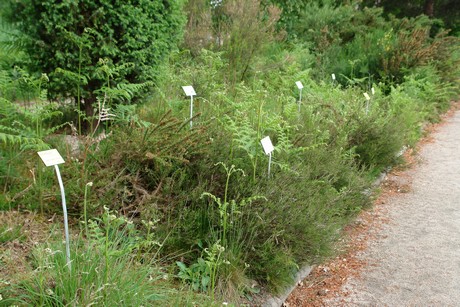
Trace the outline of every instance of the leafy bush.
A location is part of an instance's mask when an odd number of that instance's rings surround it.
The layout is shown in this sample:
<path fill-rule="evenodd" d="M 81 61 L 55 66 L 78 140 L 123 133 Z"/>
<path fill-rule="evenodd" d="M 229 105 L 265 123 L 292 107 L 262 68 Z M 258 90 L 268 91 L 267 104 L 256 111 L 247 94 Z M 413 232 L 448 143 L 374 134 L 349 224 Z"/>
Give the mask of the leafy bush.
<path fill-rule="evenodd" d="M 107 78 L 113 88 L 131 83 L 140 83 L 154 80 L 159 66 L 171 50 L 175 48 L 182 35 L 182 28 L 184 20 L 181 1 L 155 1 L 143 0 L 132 3 L 114 3 L 110 1 L 100 1 L 87 0 L 76 3 L 62 3 L 57 5 L 52 1 L 24 1 L 20 2 L 10 1 L 11 11 L 8 17 L 17 23 L 24 35 L 25 49 L 31 60 L 31 70 L 44 72 L 51 78 L 50 97 L 70 97 L 78 99 L 78 108 L 82 97 L 87 115 L 91 115 L 97 96 L 95 91 L 107 85 Z M 103 58 L 112 68 L 111 76 L 98 72 L 98 62 Z"/>
<path fill-rule="evenodd" d="M 334 1 L 312 1 L 297 9 L 295 23 L 291 25 L 290 35 L 294 35 L 296 39 L 312 43 L 312 50 L 318 57 L 316 76 L 320 78 L 324 78 L 332 73 L 336 74 L 340 83 L 354 85 L 368 81 L 390 80 L 399 83 L 403 81 L 402 75 L 408 70 L 431 63 L 448 78 L 458 65 L 444 66 L 452 59 L 452 55 L 458 44 L 458 39 L 447 35 L 448 31 L 439 30 L 434 35 L 432 31 L 436 25 L 436 20 L 429 19 L 425 16 L 408 19 L 398 19 L 384 20 L 382 8 L 359 8 L 356 3 L 339 5 Z"/>

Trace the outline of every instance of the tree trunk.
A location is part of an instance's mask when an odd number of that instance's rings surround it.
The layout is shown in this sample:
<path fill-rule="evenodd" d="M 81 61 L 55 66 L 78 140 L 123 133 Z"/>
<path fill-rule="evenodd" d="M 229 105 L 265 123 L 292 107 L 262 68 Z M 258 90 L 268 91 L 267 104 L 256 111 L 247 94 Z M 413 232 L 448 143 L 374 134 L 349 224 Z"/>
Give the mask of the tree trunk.
<path fill-rule="evenodd" d="M 434 15 L 434 4 L 435 0 L 425 0 L 424 9 L 424 14 L 430 17 L 431 19 Z"/>
<path fill-rule="evenodd" d="M 85 97 L 84 104 L 84 108 L 86 119 L 84 122 L 84 126 L 83 124 L 85 130 L 88 134 L 92 133 L 97 123 L 97 119 L 93 118 L 94 116 L 94 107 L 96 103 L 96 97 L 95 97 L 91 95 L 90 97 Z"/>

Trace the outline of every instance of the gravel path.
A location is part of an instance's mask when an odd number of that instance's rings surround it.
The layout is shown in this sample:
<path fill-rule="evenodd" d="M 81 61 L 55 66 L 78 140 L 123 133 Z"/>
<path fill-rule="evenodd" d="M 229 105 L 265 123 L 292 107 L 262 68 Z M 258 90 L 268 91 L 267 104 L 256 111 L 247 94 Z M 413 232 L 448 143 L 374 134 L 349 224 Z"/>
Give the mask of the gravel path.
<path fill-rule="evenodd" d="M 376 234 L 376 239 L 369 243 L 369 248 L 360 255 L 369 265 L 363 269 L 360 278 L 352 278 L 345 283 L 343 290 L 350 293 L 348 297 L 331 300 L 326 305 L 338 306 L 460 306 L 460 110 L 451 117 L 433 135 L 433 142 L 424 145 L 420 152 L 421 163 L 408 172 L 412 182 L 408 191 L 388 198 L 388 221 Z"/>

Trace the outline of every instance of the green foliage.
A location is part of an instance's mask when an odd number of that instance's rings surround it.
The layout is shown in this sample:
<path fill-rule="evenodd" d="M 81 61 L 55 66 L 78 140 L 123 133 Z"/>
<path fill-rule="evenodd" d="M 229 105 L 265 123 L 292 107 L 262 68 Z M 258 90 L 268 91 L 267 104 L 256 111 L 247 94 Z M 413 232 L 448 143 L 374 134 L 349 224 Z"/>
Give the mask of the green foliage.
<path fill-rule="evenodd" d="M 84 241 L 81 239 L 72 245 L 71 262 L 71 269 L 66 263 L 65 256 L 61 249 L 63 244 L 52 243 L 39 245 L 33 249 L 32 254 L 35 269 L 30 279 L 13 286 L 8 296 L 3 298 L 5 303 L 28 304 L 43 306 L 48 305 L 64 306 L 69 305 L 88 305 L 93 304 L 116 305 L 122 302 L 130 305 L 155 304 L 166 304 L 168 292 L 160 282 L 165 275 L 153 261 L 141 265 L 135 261 L 135 255 L 133 251 L 144 238 L 131 222 L 106 210 L 98 223 L 91 221 L 89 237 Z"/>
<path fill-rule="evenodd" d="M 393 30 L 386 34 L 385 39 L 381 42 L 385 46 L 382 59 L 383 75 L 394 77 L 398 81 L 402 81 L 402 75 L 409 69 L 414 69 L 418 67 L 427 65 L 429 63 L 440 70 L 448 81 L 448 75 L 453 73 L 458 65 L 457 63 L 449 67 L 444 66 L 452 58 L 453 52 L 459 47 L 460 39 L 447 36 L 447 31 L 441 31 L 433 37 L 430 36 L 430 30 L 433 26 L 433 22 L 426 17 L 424 16 L 418 18 L 398 20 L 394 21 L 394 26 L 398 32 L 393 34 Z"/>
<path fill-rule="evenodd" d="M 4 244 L 8 242 L 13 242 L 11 241 L 19 240 L 20 241 L 24 239 L 24 235 L 22 233 L 22 227 L 21 225 L 17 225 L 13 227 L 11 227 L 8 225 L 4 225 L 0 226 L 0 244 Z"/>
<path fill-rule="evenodd" d="M 443 0 L 431 1 L 427 0 L 409 1 L 404 2 L 393 0 L 385 0 L 377 2 L 372 0 L 365 0 L 363 4 L 371 6 L 377 5 L 383 8 L 386 15 L 394 15 L 399 18 L 410 17 L 415 17 L 423 14 L 440 19 L 447 29 L 452 29 L 452 34 L 458 36 L 460 29 L 459 17 L 460 5 L 458 1 L 452 0 Z M 429 8 L 425 5 L 430 2 L 433 4 L 432 16 Z"/>
<path fill-rule="evenodd" d="M 262 5 L 260 0 L 232 0 L 220 2 L 213 5 L 201 0 L 188 1 L 187 9 L 189 13 L 184 45 L 196 55 L 205 47 L 222 52 L 228 66 L 228 73 L 224 76 L 227 82 L 234 85 L 251 77 L 255 73 L 254 64 L 258 56 L 262 53 L 269 43 L 277 39 L 276 24 L 282 12 L 275 6 Z"/>
<path fill-rule="evenodd" d="M 316 54 L 318 59 L 315 77 L 323 79 L 335 73 L 339 81 L 343 84 L 355 85 L 361 83 L 384 80 L 401 83 L 403 74 L 409 70 L 432 62 L 448 78 L 459 64 L 447 65 L 452 57 L 454 50 L 458 49 L 458 39 L 447 36 L 447 31 L 436 30 L 436 20 L 429 19 L 425 16 L 409 19 L 397 19 L 385 20 L 382 8 L 375 8 L 359 7 L 358 3 L 339 4 L 334 1 L 313 1 L 305 4 L 297 13 L 295 21 L 289 29 L 289 34 L 298 40 L 307 42 L 312 44 L 312 51 Z"/>
<path fill-rule="evenodd" d="M 210 281 L 210 269 L 209 267 L 203 258 L 198 258 L 196 263 L 192 264 L 188 267 L 180 261 L 176 262 L 179 269 L 178 277 L 184 282 L 189 283 L 194 291 L 200 291 L 207 292 Z"/>
<path fill-rule="evenodd" d="M 192 264 L 188 267 L 183 263 L 179 261 L 176 263 L 180 270 L 177 276 L 184 282 L 189 283 L 194 291 L 199 291 L 208 292 L 212 299 L 214 300 L 214 296 L 217 276 L 218 270 L 222 264 L 231 264 L 221 258 L 225 249 L 224 247 L 217 243 L 213 243 L 212 247 L 204 249 L 205 259 L 202 258 L 198 258 L 197 262 Z"/>
<path fill-rule="evenodd" d="M 16 28 L 11 24 L 5 21 L 0 13 L 0 97 L 4 98 L 8 100 L 19 99 L 26 101 L 27 99 L 27 86 L 22 77 L 23 71 L 16 66 L 20 65 L 27 60 L 22 50 L 22 46 L 18 38 L 19 34 Z"/>
<path fill-rule="evenodd" d="M 66 123 L 55 124 L 55 120 L 59 118 L 61 114 L 56 103 L 48 103 L 43 100 L 46 93 L 45 87 L 47 78 L 45 74 L 39 78 L 34 78 L 30 76 L 22 70 L 21 82 L 32 96 L 37 99 L 33 104 L 28 107 L 13 103 L 0 96 L 0 149 L 1 153 L 0 174 L 0 184 L 2 185 L 5 198 L 0 201 L 3 208 L 4 202 L 10 210 L 12 207 L 12 203 L 21 197 L 26 196 L 28 191 L 36 191 L 41 196 L 42 173 L 40 165 L 37 167 L 23 164 L 23 159 L 29 159 L 31 153 L 36 154 L 36 151 L 43 150 L 50 148 L 48 137 L 51 134 L 62 128 Z M 22 164 L 20 168 L 15 167 Z M 37 203 L 42 204 L 41 200 Z"/>
<path fill-rule="evenodd" d="M 403 137 L 407 132 L 401 130 L 405 127 L 397 126 L 401 121 L 394 113 L 387 116 L 373 113 L 350 120 L 355 128 L 350 131 L 348 137 L 348 143 L 359 164 L 364 167 L 374 167 L 379 170 L 383 170 L 387 167 L 395 164 L 397 157 L 396 155 L 405 144 L 406 139 Z"/>
<path fill-rule="evenodd" d="M 114 3 L 110 1 L 101 1 L 85 0 L 76 2 L 68 2 L 57 4 L 52 1 L 36 1 L 9 2 L 12 8 L 9 18 L 17 22 L 24 35 L 26 52 L 30 56 L 33 70 L 44 72 L 50 76 L 50 96 L 55 97 L 84 97 L 87 112 L 92 110 L 92 105 L 95 101 L 96 91 L 104 86 L 114 88 L 127 90 L 126 85 L 130 83 L 141 83 L 154 80 L 158 71 L 158 67 L 181 38 L 183 21 L 182 1 L 154 1 L 144 0 L 127 3 Z M 98 73 L 98 62 L 101 58 L 108 62 L 117 70 L 117 74 L 110 77 L 110 84 L 106 84 L 107 77 Z"/>
<path fill-rule="evenodd" d="M 246 79 L 252 71 L 251 67 L 256 57 L 263 49 L 267 44 L 275 39 L 275 35 L 274 31 L 281 12 L 278 8 L 271 6 L 263 9 L 259 0 L 233 0 L 222 3 L 222 16 L 218 16 L 219 23 L 217 25 L 219 38 L 225 55 L 228 60 L 229 68 L 229 75 L 226 77 L 234 84 Z"/>
<path fill-rule="evenodd" d="M 49 287 L 67 273 L 62 254 L 39 258 L 62 266 L 58 273 L 49 271 L 26 284 L 24 302 L 38 303 L 53 300 L 59 304 L 70 304 L 75 297 L 85 297 L 81 304 L 113 302 L 105 298 L 120 285 L 131 282 L 130 276 L 120 277 L 121 267 L 132 269 L 139 280 L 153 288 L 162 283 L 156 279 L 158 268 L 149 259 L 163 259 L 171 272 L 190 289 L 206 295 L 213 301 L 226 298 L 239 305 L 242 296 L 250 297 L 261 286 L 278 292 L 291 282 L 296 270 L 304 263 L 314 263 L 331 255 L 343 228 L 371 200 L 366 192 L 376 174 L 397 162 L 401 148 L 415 144 L 426 121 L 435 121 L 458 93 L 458 42 L 441 31 L 433 31 L 435 23 L 427 18 L 385 20 L 381 9 L 356 7 L 356 2 L 318 1 L 277 1 L 285 10 L 282 17 L 289 40 L 276 42 L 274 29 L 279 11 L 263 2 L 248 0 L 209 3 L 194 0 L 188 2 L 188 29 L 201 31 L 187 34 L 185 45 L 194 48 L 175 52 L 158 71 L 155 91 L 143 105 L 130 105 L 130 101 L 153 84 L 139 79 L 133 84 L 126 76 L 136 65 L 105 56 L 89 68 L 88 47 L 99 46 L 100 52 L 110 53 L 111 35 L 102 43 L 94 41 L 101 32 L 92 29 L 73 37 L 73 66 L 52 70 L 74 85 L 67 93 L 85 98 L 85 86 L 98 81 L 91 93 L 97 95 L 95 115 L 85 118 L 93 124 L 93 133 L 87 136 L 80 135 L 47 137 L 59 119 L 56 108 L 41 104 L 31 113 L 14 111 L 14 103 L 5 103 L 0 122 L 7 133 L 19 136 L 31 135 L 57 147 L 67 161 L 61 172 L 66 183 L 70 215 L 84 222 L 85 235 L 76 246 L 75 266 L 90 275 L 87 280 L 75 272 L 77 285 Z M 0 171 L 10 174 L 9 181 L 3 185 L 6 199 L 28 206 L 39 197 L 47 213 L 61 212 L 52 170 L 39 170 L 28 154 L 25 165 L 12 158 L 21 147 L 4 141 L 0 158 Z M 189 128 L 189 98 L 184 96 L 180 86 L 189 84 L 195 87 L 193 129 Z M 267 159 L 259 142 L 268 135 L 273 143 L 271 177 L 267 176 Z M 41 83 L 21 71 L 36 98 L 42 91 Z M 303 82 L 302 101 L 295 85 L 296 80 Z M 54 10 L 73 8 L 73 4 L 55 5 Z M 87 247 L 95 251 L 93 256 L 80 255 Z M 335 73 L 340 83 L 328 81 L 331 73 Z M 22 192 L 10 192 L 12 186 L 21 186 Z M 145 281 L 148 269 L 155 281 Z M 11 177 L 15 174 L 31 174 L 27 178 Z M 364 90 L 372 96 L 369 102 L 363 97 Z M 83 289 L 87 296 L 76 294 L 75 289 Z M 16 82 L 8 74 L 6 84 Z M 100 12 L 96 10 L 93 23 L 97 22 Z M 165 300 L 153 301 L 146 303 L 171 303 Z M 192 46 L 188 45 L 198 38 L 203 40 Z M 284 16 L 295 16 L 288 23 Z M 183 299 L 179 298 L 174 303 L 182 305 Z M 72 299 L 62 298 L 65 291 Z M 25 124 L 13 127 L 13 121 Z M 139 285 L 134 282 L 127 292 Z M 11 128 L 22 128 L 13 134 Z"/>

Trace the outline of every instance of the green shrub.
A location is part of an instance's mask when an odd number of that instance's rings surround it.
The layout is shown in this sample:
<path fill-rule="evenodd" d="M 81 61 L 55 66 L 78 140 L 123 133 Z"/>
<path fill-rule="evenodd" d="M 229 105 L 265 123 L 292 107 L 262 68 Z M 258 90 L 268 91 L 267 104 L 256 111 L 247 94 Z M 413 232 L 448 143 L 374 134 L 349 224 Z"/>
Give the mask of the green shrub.
<path fill-rule="evenodd" d="M 78 3 L 67 2 L 57 5 L 52 1 L 24 1 L 20 2 L 8 1 L 10 8 L 8 18 L 17 24 L 22 32 L 25 50 L 31 60 L 29 64 L 32 71 L 44 72 L 51 78 L 49 95 L 54 98 L 75 98 L 78 106 L 78 127 L 81 132 L 80 113 L 85 111 L 87 116 L 92 116 L 98 97 L 102 95 L 96 91 L 104 87 L 117 89 L 124 88 L 129 84 L 137 84 L 154 80 L 160 65 L 167 57 L 170 51 L 175 48 L 182 37 L 182 27 L 186 18 L 182 12 L 182 1 L 154 1 L 144 0 L 133 3 L 114 3 L 110 1 L 101 1 L 85 0 Z M 110 76 L 103 72 L 99 63 L 105 61 L 106 67 L 110 67 Z"/>

